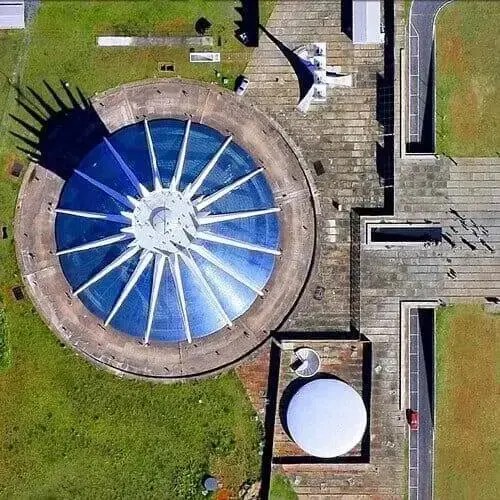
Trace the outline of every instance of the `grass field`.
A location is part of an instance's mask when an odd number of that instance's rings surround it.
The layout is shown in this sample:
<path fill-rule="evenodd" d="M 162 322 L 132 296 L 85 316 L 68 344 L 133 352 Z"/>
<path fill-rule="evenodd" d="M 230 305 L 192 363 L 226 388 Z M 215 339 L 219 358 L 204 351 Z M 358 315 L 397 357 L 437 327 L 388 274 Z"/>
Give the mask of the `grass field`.
<path fill-rule="evenodd" d="M 500 315 L 495 316 L 484 313 L 481 306 L 454 306 L 439 310 L 437 318 L 437 418 L 435 479 L 436 483 L 436 498 L 446 500 L 469 499 L 486 500 L 498 498 L 499 478 L 498 472 L 500 467 L 498 425 L 499 420 L 498 391 L 499 384 L 498 351 L 500 336 Z"/>
<path fill-rule="evenodd" d="M 403 15 L 405 22 L 408 22 L 410 14 L 411 6 L 413 0 L 403 0 Z"/>
<path fill-rule="evenodd" d="M 24 35 L 22 31 L 8 30 L 10 31 L 0 31 L 0 46 L 2 49 L 0 52 L 0 66 L 1 70 L 0 75 L 0 113 L 3 113 L 5 109 L 7 92 L 12 74 L 18 54 L 20 43 Z"/>
<path fill-rule="evenodd" d="M 271 485 L 269 495 L 269 500 L 297 500 L 298 497 L 293 488 L 288 478 L 282 475 L 278 474 L 273 474 L 271 481 Z"/>
<path fill-rule="evenodd" d="M 500 107 L 500 87 L 498 83 L 500 68 L 498 27 L 500 23 L 500 2 L 492 1 L 473 1 L 455 0 L 442 11 L 437 22 L 437 151 L 452 156 L 472 157 L 493 156 L 500 154 L 500 124 L 498 111 Z"/>
<path fill-rule="evenodd" d="M 25 43 L 25 32 L 0 32 L 0 63 L 2 67 L 0 96 L 0 226 L 7 226 L 8 238 L 0 240 L 0 434 L 0 498 L 157 498 L 180 499 L 201 498 L 201 477 L 208 472 L 216 474 L 230 491 L 237 491 L 243 482 L 257 480 L 260 470 L 259 445 L 261 430 L 240 381 L 233 373 L 202 382 L 177 385 L 153 385 L 122 380 L 98 370 L 60 344 L 40 319 L 28 301 L 14 302 L 9 288 L 20 283 L 14 252 L 12 224 L 19 181 L 8 175 L 10 163 L 16 159 L 25 162 L 17 149 L 19 142 L 10 135 L 10 131 L 26 134 L 8 115 L 13 114 L 29 122 L 34 122 L 16 103 L 12 84 L 35 89 L 45 99 L 49 98 L 43 80 L 60 89 L 59 80 L 68 81 L 73 89 L 77 86 L 87 95 L 128 81 L 160 76 L 156 68 L 159 61 L 174 61 L 177 76 L 215 82 L 215 69 L 232 80 L 244 69 L 251 52 L 233 38 L 234 20 L 238 19 L 234 3 L 223 0 L 153 0 L 149 2 L 125 1 L 87 2 L 63 1 L 42 3 L 33 26 L 29 28 L 30 44 Z M 94 37 L 108 33 L 172 35 L 194 35 L 194 20 L 204 15 L 213 22 L 212 35 L 221 38 L 222 65 L 191 65 L 187 62 L 188 48 L 98 49 Z M 262 1 L 261 18 L 264 23 L 275 2 Z M 18 65 L 18 54 L 26 55 Z"/>

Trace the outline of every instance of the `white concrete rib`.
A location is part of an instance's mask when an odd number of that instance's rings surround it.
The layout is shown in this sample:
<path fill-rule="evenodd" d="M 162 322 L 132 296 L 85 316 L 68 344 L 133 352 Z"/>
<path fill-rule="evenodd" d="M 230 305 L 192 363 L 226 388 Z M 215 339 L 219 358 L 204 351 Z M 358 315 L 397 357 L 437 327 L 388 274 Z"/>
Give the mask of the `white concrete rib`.
<path fill-rule="evenodd" d="M 83 291 L 91 285 L 104 277 L 116 268 L 118 267 L 134 256 L 140 249 L 138 246 L 133 246 L 124 252 L 109 264 L 91 278 L 84 284 L 79 287 L 73 294 L 75 296 Z"/>
<path fill-rule="evenodd" d="M 231 320 L 227 315 L 222 305 L 217 298 L 211 287 L 207 281 L 199 267 L 189 252 L 189 250 L 180 254 L 182 259 L 195 277 L 201 284 L 209 300 L 223 319 L 226 325 L 231 326 L 232 324 Z"/>
<path fill-rule="evenodd" d="M 259 245 L 249 243 L 239 240 L 224 237 L 213 233 L 199 231 L 196 233 L 197 238 L 212 242 L 249 250 L 264 253 L 275 255 L 279 255 L 282 253 L 278 250 L 277 250 Z"/>
<path fill-rule="evenodd" d="M 129 239 L 133 237 L 133 235 L 121 232 L 101 239 L 86 243 L 70 248 L 56 252 L 57 256 L 73 253 L 97 248 L 113 244 Z"/>
<path fill-rule="evenodd" d="M 227 194 L 231 192 L 263 171 L 263 167 L 253 171 L 225 187 L 206 197 L 196 204 L 196 208 L 198 211 L 202 210 L 221 198 Z"/>
<path fill-rule="evenodd" d="M 203 225 L 234 220 L 245 218 L 254 217 L 279 212 L 280 208 L 275 207 L 275 208 L 262 209 L 258 210 L 237 212 L 229 213 L 217 214 L 198 217 L 199 224 Z"/>
<path fill-rule="evenodd" d="M 133 202 L 133 198 L 124 196 L 108 186 L 93 178 L 81 171 L 75 168 L 75 173 L 80 176 L 99 189 L 104 192 L 117 201 L 133 209 L 135 206 Z"/>
<path fill-rule="evenodd" d="M 211 263 L 222 270 L 235 279 L 259 295 L 263 296 L 262 290 L 245 277 L 238 272 L 234 269 L 223 262 L 211 252 L 205 248 L 197 244 L 192 244 L 190 248 Z"/>
<path fill-rule="evenodd" d="M 125 224 L 130 224 L 130 219 L 122 215 L 118 214 L 108 214 L 92 212 L 82 211 L 67 209 L 57 208 L 56 213 L 74 216 L 84 218 L 103 220 Z"/>
<path fill-rule="evenodd" d="M 161 179 L 158 167 L 157 160 L 151 135 L 149 125 L 146 118 L 144 121 L 145 132 L 147 145 L 150 158 L 151 167 L 152 171 L 153 181 L 154 190 L 157 191 L 162 189 Z"/>
<path fill-rule="evenodd" d="M 144 341 L 148 345 L 152 327 L 153 321 L 161 283 L 165 265 L 166 261 L 166 256 L 162 254 L 155 254 L 153 277 L 149 306 L 147 324 Z"/>
<path fill-rule="evenodd" d="M 104 324 L 106 327 L 114 317 L 140 278 L 146 268 L 149 264 L 153 256 L 152 252 L 144 250 L 141 255 L 139 261 L 126 284 L 108 316 Z"/>
<path fill-rule="evenodd" d="M 215 154 L 205 166 L 192 184 L 186 189 L 184 193 L 186 197 L 190 199 L 197 191 L 201 186 L 216 164 L 232 140 L 232 136 L 228 136 L 224 142 Z"/>
<path fill-rule="evenodd" d="M 184 326 L 186 337 L 189 343 L 193 342 L 192 341 L 191 334 L 189 323 L 182 279 L 180 270 L 178 254 L 177 253 L 169 255 L 169 263 L 174 280 L 175 285 L 179 304 L 181 310 L 181 314 Z"/>
<path fill-rule="evenodd" d="M 146 196 L 149 192 L 145 186 L 140 183 L 140 182 L 133 172 L 123 159 L 122 157 L 110 142 L 107 138 L 104 138 L 104 142 L 122 170 L 126 175 L 136 190 L 141 196 Z"/>
<path fill-rule="evenodd" d="M 171 190 L 178 190 L 179 183 L 182 177 L 186 154 L 191 124 L 191 120 L 187 120 L 181 145 L 180 151 L 179 151 L 175 169 L 171 182 L 170 187 Z"/>

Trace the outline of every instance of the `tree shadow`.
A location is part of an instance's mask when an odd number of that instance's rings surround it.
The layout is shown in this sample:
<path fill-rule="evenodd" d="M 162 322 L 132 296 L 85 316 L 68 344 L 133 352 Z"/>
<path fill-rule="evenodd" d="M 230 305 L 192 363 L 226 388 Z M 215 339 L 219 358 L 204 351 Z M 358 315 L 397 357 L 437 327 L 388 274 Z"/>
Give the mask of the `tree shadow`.
<path fill-rule="evenodd" d="M 10 114 L 11 118 L 19 125 L 22 132 L 10 129 L 10 134 L 20 141 L 16 148 L 44 168 L 54 173 L 66 181 L 72 174 L 85 154 L 100 142 L 102 138 L 109 135 L 108 131 L 86 97 L 77 86 L 73 92 L 68 83 L 61 80 L 59 92 L 46 81 L 43 81 L 44 92 L 49 94 L 50 98 L 44 97 L 41 92 L 31 87 L 22 88 L 18 86 L 14 86 L 17 93 L 16 101 L 21 109 L 17 115 Z"/>
<path fill-rule="evenodd" d="M 241 17 L 241 21 L 235 21 L 237 28 L 235 31 L 235 37 L 247 47 L 258 47 L 259 43 L 259 25 L 260 21 L 259 8 L 259 0 L 240 0 L 241 6 L 235 8 L 235 9 Z"/>
<path fill-rule="evenodd" d="M 294 71 L 298 79 L 299 87 L 299 103 L 308 93 L 314 83 L 314 75 L 311 66 L 309 65 L 294 52 L 273 35 L 264 27 L 261 24 L 259 27 L 278 48 L 287 59 Z"/>

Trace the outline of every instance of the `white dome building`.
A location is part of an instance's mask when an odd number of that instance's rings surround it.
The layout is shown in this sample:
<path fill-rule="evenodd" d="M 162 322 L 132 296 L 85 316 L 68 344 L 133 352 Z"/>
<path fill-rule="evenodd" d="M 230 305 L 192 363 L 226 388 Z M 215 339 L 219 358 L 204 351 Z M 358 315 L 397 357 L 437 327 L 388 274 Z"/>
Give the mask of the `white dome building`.
<path fill-rule="evenodd" d="M 300 448 L 311 455 L 323 458 L 332 458 L 345 454 L 355 447 L 361 440 L 366 429 L 367 421 L 367 412 L 361 396 L 350 385 L 335 379 L 316 379 L 303 386 L 294 394 L 287 408 L 287 426 L 291 437 Z"/>

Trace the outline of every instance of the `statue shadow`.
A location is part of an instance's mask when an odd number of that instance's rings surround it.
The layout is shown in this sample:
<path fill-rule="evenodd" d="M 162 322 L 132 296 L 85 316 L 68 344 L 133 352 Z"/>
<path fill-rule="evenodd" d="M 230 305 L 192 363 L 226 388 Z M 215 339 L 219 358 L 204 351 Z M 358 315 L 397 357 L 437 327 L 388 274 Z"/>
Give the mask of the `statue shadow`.
<path fill-rule="evenodd" d="M 286 58 L 293 69 L 297 77 L 299 85 L 299 103 L 308 94 L 314 83 L 314 75 L 311 67 L 292 50 L 266 29 L 263 25 L 258 26 L 268 38 L 273 42 Z"/>

